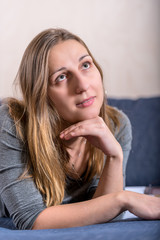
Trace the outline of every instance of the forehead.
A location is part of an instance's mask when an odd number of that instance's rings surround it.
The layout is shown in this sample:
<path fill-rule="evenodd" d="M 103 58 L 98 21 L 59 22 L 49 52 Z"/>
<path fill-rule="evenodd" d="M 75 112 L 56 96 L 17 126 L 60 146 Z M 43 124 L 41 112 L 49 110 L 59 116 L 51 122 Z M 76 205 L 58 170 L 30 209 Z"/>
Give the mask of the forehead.
<path fill-rule="evenodd" d="M 82 44 L 75 40 L 65 40 L 67 41 L 63 41 L 52 47 L 52 48 L 49 55 L 49 66 L 54 65 L 60 64 L 64 64 L 65 62 L 69 60 L 72 61 L 78 61 L 78 59 L 82 56 L 86 54 L 88 54 L 88 52 L 87 50 Z"/>

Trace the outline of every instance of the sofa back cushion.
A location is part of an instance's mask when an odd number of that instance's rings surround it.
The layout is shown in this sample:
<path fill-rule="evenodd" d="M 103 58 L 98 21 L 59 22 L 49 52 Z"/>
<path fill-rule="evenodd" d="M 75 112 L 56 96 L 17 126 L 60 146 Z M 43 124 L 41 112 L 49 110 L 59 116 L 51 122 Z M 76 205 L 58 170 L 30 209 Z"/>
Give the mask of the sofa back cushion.
<path fill-rule="evenodd" d="M 129 159 L 127 167 L 127 171 L 126 182 L 127 186 L 148 186 L 150 183 L 154 186 L 160 186 L 160 97 L 154 97 L 152 98 L 140 98 L 135 100 L 123 99 L 108 99 L 108 103 L 113 106 L 115 106 L 124 111 L 128 116 L 131 122 L 133 135 L 132 148 Z"/>

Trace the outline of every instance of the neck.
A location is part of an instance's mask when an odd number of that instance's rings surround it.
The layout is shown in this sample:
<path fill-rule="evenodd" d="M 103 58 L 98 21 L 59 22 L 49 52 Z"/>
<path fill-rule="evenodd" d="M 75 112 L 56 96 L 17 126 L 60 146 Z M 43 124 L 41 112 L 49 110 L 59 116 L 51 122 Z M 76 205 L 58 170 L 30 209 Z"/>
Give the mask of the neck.
<path fill-rule="evenodd" d="M 77 138 L 73 138 L 68 140 L 64 140 L 64 143 L 67 149 L 75 150 L 80 148 L 81 145 L 85 142 L 86 142 L 86 139 L 83 137 L 75 137 Z"/>
<path fill-rule="evenodd" d="M 86 139 L 83 137 L 78 137 L 71 140 L 67 141 L 66 146 L 67 144 L 66 148 L 70 156 L 70 159 L 68 165 L 69 172 L 70 172 L 72 177 L 74 178 L 78 178 L 78 175 L 80 179 L 80 177 L 86 169 L 88 160 L 87 161 L 88 157 L 86 143 Z"/>

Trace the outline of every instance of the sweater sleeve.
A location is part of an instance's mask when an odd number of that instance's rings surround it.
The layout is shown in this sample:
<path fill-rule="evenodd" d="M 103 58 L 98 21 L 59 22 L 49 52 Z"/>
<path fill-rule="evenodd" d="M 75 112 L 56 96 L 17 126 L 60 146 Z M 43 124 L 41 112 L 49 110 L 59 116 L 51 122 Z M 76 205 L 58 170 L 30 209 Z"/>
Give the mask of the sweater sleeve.
<path fill-rule="evenodd" d="M 123 186 L 125 189 L 126 181 L 126 168 L 129 157 L 130 151 L 131 151 L 132 139 L 132 127 L 130 121 L 128 117 L 123 111 L 119 110 L 118 111 L 118 116 L 120 124 L 120 128 L 116 127 L 115 133 L 115 137 L 121 146 L 122 147 L 123 155 Z"/>
<path fill-rule="evenodd" d="M 32 178 L 20 179 L 21 174 L 24 172 L 26 165 L 26 153 L 23 147 L 23 143 L 16 135 L 16 131 L 15 127 L 14 122 L 10 117 L 8 113 L 8 106 L 4 105 L 0 107 L 0 199 L 2 207 L 0 210 L 1 216 L 5 216 L 4 208 L 9 215 L 12 219 L 17 229 L 31 229 L 35 220 L 40 212 L 44 210 L 46 206 L 44 205 L 42 197 L 40 193 L 37 189 Z"/>

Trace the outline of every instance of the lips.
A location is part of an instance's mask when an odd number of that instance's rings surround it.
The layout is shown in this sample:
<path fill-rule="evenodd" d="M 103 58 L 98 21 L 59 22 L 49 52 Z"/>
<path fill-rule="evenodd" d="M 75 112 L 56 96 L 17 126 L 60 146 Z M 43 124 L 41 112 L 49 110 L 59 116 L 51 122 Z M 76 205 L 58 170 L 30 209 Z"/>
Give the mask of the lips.
<path fill-rule="evenodd" d="M 77 107 L 87 107 L 93 104 L 95 97 L 90 97 L 86 99 L 85 99 L 81 102 L 77 104 L 76 103 Z"/>

